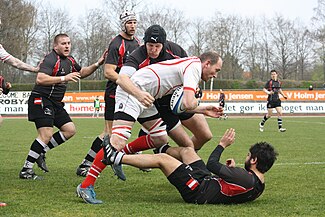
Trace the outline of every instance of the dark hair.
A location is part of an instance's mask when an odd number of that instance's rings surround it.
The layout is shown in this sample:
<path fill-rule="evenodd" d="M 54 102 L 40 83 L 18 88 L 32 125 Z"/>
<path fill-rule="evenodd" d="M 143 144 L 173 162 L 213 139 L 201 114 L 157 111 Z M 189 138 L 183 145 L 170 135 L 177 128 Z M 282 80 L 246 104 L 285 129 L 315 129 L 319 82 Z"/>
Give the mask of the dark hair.
<path fill-rule="evenodd" d="M 279 73 L 274 69 L 273 68 L 270 72 L 270 73 L 275 72 L 277 74 Z"/>
<path fill-rule="evenodd" d="M 64 37 L 70 37 L 65 33 L 59 33 L 61 34 L 57 34 L 54 38 L 54 42 L 53 40 L 54 44 L 56 44 L 58 43 L 59 38 Z"/>
<path fill-rule="evenodd" d="M 276 151 L 271 144 L 270 144 L 266 142 L 259 142 L 255 144 L 251 146 L 251 147 L 249 150 L 251 154 L 251 159 L 257 158 L 257 162 L 256 166 L 257 170 L 263 173 L 267 172 L 272 166 L 277 158 L 278 153 Z"/>
<path fill-rule="evenodd" d="M 211 65 L 213 65 L 217 63 L 220 57 L 220 56 L 217 52 L 213 51 L 210 51 L 206 52 L 200 55 L 199 57 L 202 63 L 203 62 L 207 60 L 211 60 Z"/>
<path fill-rule="evenodd" d="M 159 25 L 151 25 L 145 32 L 145 34 L 143 39 L 145 43 L 149 42 L 156 43 L 160 43 L 164 44 L 166 41 L 166 32 L 163 27 L 162 27 Z"/>

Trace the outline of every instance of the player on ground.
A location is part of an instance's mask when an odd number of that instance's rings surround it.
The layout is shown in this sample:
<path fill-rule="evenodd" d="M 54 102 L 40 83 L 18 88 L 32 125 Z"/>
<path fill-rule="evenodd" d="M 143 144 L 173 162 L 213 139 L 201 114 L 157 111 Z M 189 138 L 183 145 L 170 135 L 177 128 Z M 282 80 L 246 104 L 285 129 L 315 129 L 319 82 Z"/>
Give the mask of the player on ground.
<path fill-rule="evenodd" d="M 228 159 L 225 165 L 219 162 L 224 149 L 230 146 L 235 141 L 235 133 L 234 129 L 228 129 L 225 133 L 217 146 L 210 156 L 206 165 L 191 147 L 171 147 L 166 145 L 157 150 L 159 154 L 130 155 L 126 155 L 120 152 L 115 151 L 115 148 L 110 145 L 107 146 L 109 163 L 114 164 L 118 164 L 122 163 L 138 167 L 160 168 L 170 183 L 176 187 L 185 202 L 197 204 L 233 204 L 242 203 L 255 200 L 262 194 L 265 188 L 265 178 L 264 174 L 272 167 L 277 157 L 277 153 L 269 143 L 263 142 L 257 143 L 251 146 L 245 161 L 245 168 L 236 167 L 234 159 Z M 78 185 L 77 192 L 86 203 L 99 202 L 103 201 L 96 199 L 96 194 L 90 194 L 91 188 L 83 189 Z M 90 198 L 85 196 L 90 195 Z"/>
<path fill-rule="evenodd" d="M 36 161 L 38 165 L 44 172 L 48 172 L 48 169 L 45 163 L 45 153 L 63 143 L 73 136 L 76 132 L 75 127 L 69 115 L 64 108 L 64 104 L 62 100 L 66 91 L 68 81 L 69 82 L 76 82 L 81 78 L 91 75 L 98 67 L 104 63 L 106 52 L 99 58 L 98 62 L 87 67 L 81 68 L 70 54 L 71 48 L 71 42 L 69 36 L 66 34 L 57 34 L 54 39 L 52 52 L 45 56 L 44 60 L 41 62 L 39 71 L 36 78 L 36 83 L 32 91 L 28 101 L 28 120 L 34 122 L 37 129 L 38 135 L 36 139 L 33 142 L 23 167 L 19 174 L 20 179 L 40 179 L 33 170 L 33 166 Z M 53 128 L 55 126 L 60 130 L 53 134 Z"/>
<path fill-rule="evenodd" d="M 182 103 L 184 111 L 201 113 L 213 117 L 218 117 L 222 114 L 222 110 L 214 106 L 198 106 L 198 101 L 195 97 L 195 91 L 201 79 L 207 81 L 213 77 L 216 77 L 222 66 L 222 60 L 216 52 L 208 52 L 203 54 L 199 57 L 190 57 L 166 61 L 151 65 L 136 71 L 131 77 L 131 82 L 135 88 L 132 91 L 136 96 L 141 95 L 145 96 L 152 103 L 147 107 L 143 106 L 137 99 L 123 90 L 126 86 L 130 87 L 129 82 L 121 83 L 117 79 L 117 85 L 116 104 L 114 118 L 111 141 L 112 145 L 119 151 L 124 150 L 127 141 L 130 137 L 132 128 L 136 120 L 150 133 L 145 137 L 140 137 L 136 140 L 142 140 L 142 146 L 137 147 L 140 151 L 162 146 L 167 142 L 167 136 L 166 127 L 161 119 L 155 106 L 152 105 L 155 100 L 171 93 L 179 86 L 183 86 L 184 92 Z M 104 153 L 105 147 L 97 153 L 95 160 L 86 178 L 78 188 L 80 190 L 85 190 L 84 193 L 93 193 L 93 187 L 98 176 L 107 166 L 103 162 L 107 162 L 108 153 Z M 101 201 L 95 200 L 88 202 L 94 204 L 101 203 Z M 118 174 L 120 179 L 125 180 L 124 174 Z M 121 164 L 113 164 L 113 167 L 120 165 Z"/>
<path fill-rule="evenodd" d="M 111 135 L 113 118 L 114 117 L 115 101 L 116 81 L 121 68 L 131 53 L 135 49 L 139 46 L 139 40 L 134 36 L 136 31 L 137 25 L 137 19 L 135 13 L 127 10 L 120 14 L 121 31 L 110 43 L 108 49 L 108 53 L 105 64 L 105 78 L 108 79 L 105 91 L 105 112 L 104 116 L 105 120 L 105 125 L 104 130 L 99 136 L 95 138 L 90 149 L 82 162 L 78 167 L 75 173 L 80 176 L 86 176 L 93 161 L 97 153 L 101 148 L 102 141 L 105 134 Z"/>
<path fill-rule="evenodd" d="M 272 114 L 274 107 L 276 111 L 278 116 L 277 123 L 278 121 L 278 128 L 279 132 L 285 132 L 286 130 L 287 129 L 282 127 L 282 112 L 281 101 L 279 97 L 279 93 L 285 98 L 283 99 L 287 99 L 287 95 L 284 94 L 281 87 L 281 83 L 278 79 L 278 72 L 275 70 L 271 70 L 271 80 L 267 81 L 263 89 L 263 90 L 267 95 L 268 93 L 267 104 L 267 114 L 265 114 L 259 125 L 260 132 L 263 132 L 265 123 L 272 115 Z"/>

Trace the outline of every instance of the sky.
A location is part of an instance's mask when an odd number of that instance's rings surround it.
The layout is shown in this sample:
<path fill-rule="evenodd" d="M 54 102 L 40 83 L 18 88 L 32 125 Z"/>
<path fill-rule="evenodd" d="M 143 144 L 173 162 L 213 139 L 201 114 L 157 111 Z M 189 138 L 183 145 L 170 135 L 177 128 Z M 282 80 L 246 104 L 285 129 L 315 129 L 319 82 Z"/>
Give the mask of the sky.
<path fill-rule="evenodd" d="M 184 11 L 185 16 L 193 18 L 199 17 L 208 19 L 214 15 L 217 10 L 227 15 L 239 15 L 245 17 L 258 17 L 265 16 L 270 18 L 278 14 L 286 18 L 293 20 L 298 19 L 308 26 L 310 20 L 314 14 L 313 9 L 317 7 L 317 0 L 164 0 L 160 1 L 150 0 L 143 0 L 141 1 L 150 3 L 153 7 L 166 6 Z M 53 0 L 55 1 L 45 0 L 51 2 L 53 6 L 63 7 L 67 9 L 72 16 L 78 18 L 86 10 L 100 7 L 101 3 L 101 0 Z M 43 0 L 35 0 L 39 2 Z"/>

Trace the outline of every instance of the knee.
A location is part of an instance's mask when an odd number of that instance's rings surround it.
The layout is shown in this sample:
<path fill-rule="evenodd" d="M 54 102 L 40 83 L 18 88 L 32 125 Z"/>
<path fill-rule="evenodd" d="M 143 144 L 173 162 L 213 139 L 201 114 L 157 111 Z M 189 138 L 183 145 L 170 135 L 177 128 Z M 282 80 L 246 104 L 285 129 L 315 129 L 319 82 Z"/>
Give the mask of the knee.
<path fill-rule="evenodd" d="M 195 151 L 193 147 L 182 147 L 180 150 L 180 155 L 183 156 L 189 156 L 194 153 L 195 153 Z"/>
<path fill-rule="evenodd" d="M 66 130 L 62 132 L 66 139 L 70 139 L 72 137 L 76 134 L 76 129 L 74 125 L 73 127 L 71 127 Z"/>
<path fill-rule="evenodd" d="M 204 133 L 202 133 L 198 139 L 202 141 L 202 143 L 205 143 L 209 141 L 213 138 L 212 131 L 211 133 L 210 129 L 206 130 L 205 129 Z"/>

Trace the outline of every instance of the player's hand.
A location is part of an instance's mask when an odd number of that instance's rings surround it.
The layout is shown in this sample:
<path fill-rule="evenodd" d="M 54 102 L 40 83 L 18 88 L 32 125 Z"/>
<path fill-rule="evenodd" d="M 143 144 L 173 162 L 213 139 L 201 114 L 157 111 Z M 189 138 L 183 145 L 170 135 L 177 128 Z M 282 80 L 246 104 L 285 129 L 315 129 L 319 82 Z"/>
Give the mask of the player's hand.
<path fill-rule="evenodd" d="M 2 87 L 1 89 L 0 87 L 0 95 L 2 95 L 3 91 Z"/>
<path fill-rule="evenodd" d="M 6 82 L 6 89 L 11 89 L 12 87 L 11 83 L 10 82 Z"/>
<path fill-rule="evenodd" d="M 227 129 L 220 141 L 219 144 L 220 145 L 224 148 L 228 147 L 229 146 L 235 141 L 235 130 L 232 128 L 228 129 Z"/>
<path fill-rule="evenodd" d="M 224 108 L 211 105 L 207 105 L 209 106 L 206 106 L 204 111 L 203 114 L 210 117 L 217 118 L 218 118 L 223 115 L 223 109 Z"/>
<path fill-rule="evenodd" d="M 78 82 L 80 80 L 81 76 L 82 75 L 78 72 L 74 72 L 67 74 L 65 77 L 65 81 L 69 81 Z"/>
<path fill-rule="evenodd" d="M 236 165 L 235 160 L 232 158 L 230 158 L 226 160 L 226 166 L 231 167 L 235 167 Z"/>
<path fill-rule="evenodd" d="M 98 60 L 99 61 L 97 61 L 99 65 L 105 64 L 104 63 L 105 59 L 108 53 L 108 49 L 106 49 L 102 55 Z"/>
<path fill-rule="evenodd" d="M 141 94 L 140 94 L 136 97 L 139 102 L 144 106 L 148 108 L 152 106 L 154 101 L 155 101 L 154 97 L 152 96 L 151 95 L 151 94 L 145 91 L 141 91 Z"/>

